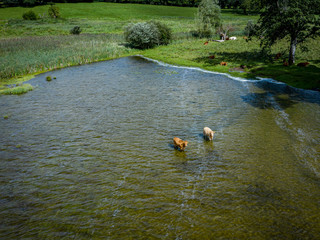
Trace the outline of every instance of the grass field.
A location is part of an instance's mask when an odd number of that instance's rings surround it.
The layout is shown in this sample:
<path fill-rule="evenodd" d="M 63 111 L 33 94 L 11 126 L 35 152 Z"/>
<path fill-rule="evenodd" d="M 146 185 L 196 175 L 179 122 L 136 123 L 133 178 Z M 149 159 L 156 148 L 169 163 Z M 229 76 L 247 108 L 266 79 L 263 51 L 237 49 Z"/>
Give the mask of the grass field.
<path fill-rule="evenodd" d="M 252 78 L 256 76 L 272 77 L 277 80 L 286 82 L 296 87 L 313 89 L 320 88 L 320 39 L 307 41 L 309 52 L 303 52 L 298 47 L 297 56 L 297 62 L 307 61 L 312 64 L 305 68 L 299 68 L 295 66 L 283 67 L 281 61 L 274 61 L 273 56 L 279 52 L 283 52 L 285 57 L 288 53 L 288 41 L 282 41 L 274 47 L 269 55 L 261 55 L 258 41 L 247 42 L 241 37 L 248 20 L 256 21 L 258 16 L 243 15 L 231 10 L 222 10 L 222 16 L 224 23 L 232 24 L 234 31 L 232 35 L 238 36 L 238 40 L 221 43 L 211 42 L 206 46 L 202 43 L 207 39 L 199 39 L 192 37 L 190 32 L 195 30 L 194 18 L 197 8 L 191 8 L 145 5 L 106 3 L 97 3 L 58 4 L 62 18 L 56 20 L 46 17 L 48 6 L 39 6 L 32 9 L 43 18 L 35 21 L 27 21 L 22 19 L 22 14 L 31 9 L 25 8 L 0 8 L 0 85 L 16 82 L 19 77 L 34 74 L 68 66 L 76 65 L 136 54 L 140 54 L 169 63 L 188 66 L 194 66 L 218 72 L 227 72 L 233 75 Z M 174 33 L 174 41 L 169 45 L 143 51 L 127 48 L 122 34 L 125 25 L 132 22 L 147 21 L 152 19 L 160 21 L 171 27 Z M 248 66 L 244 73 L 230 72 L 230 68 L 238 67 L 242 64 Z M 69 34 L 70 29 L 77 25 L 81 27 L 82 33 L 78 36 Z M 227 61 L 229 66 L 219 66 L 220 61 Z M 207 58 L 213 54 L 217 57 L 214 59 Z"/>
<path fill-rule="evenodd" d="M 29 8 L 16 7 L 14 8 L 0 8 L 0 25 L 1 37 L 18 37 L 27 36 L 50 35 L 69 34 L 70 29 L 77 24 L 83 29 L 83 33 L 97 34 L 104 33 L 122 33 L 124 25 L 130 22 L 134 22 L 154 20 L 158 20 L 170 26 L 174 32 L 189 32 L 195 29 L 194 24 L 194 19 L 197 9 L 188 7 L 161 6 L 134 4 L 100 3 L 95 3 L 79 3 L 73 4 L 67 3 L 55 4 L 59 7 L 61 14 L 61 19 L 54 20 L 46 18 L 33 21 L 26 21 L 22 19 L 22 14 L 30 10 Z M 225 10 L 223 14 L 223 20 L 227 23 L 233 23 L 237 31 L 242 31 L 250 19 L 256 20 L 258 16 L 248 16 Z M 31 8 L 38 16 L 47 16 L 47 12 L 49 5 Z"/>

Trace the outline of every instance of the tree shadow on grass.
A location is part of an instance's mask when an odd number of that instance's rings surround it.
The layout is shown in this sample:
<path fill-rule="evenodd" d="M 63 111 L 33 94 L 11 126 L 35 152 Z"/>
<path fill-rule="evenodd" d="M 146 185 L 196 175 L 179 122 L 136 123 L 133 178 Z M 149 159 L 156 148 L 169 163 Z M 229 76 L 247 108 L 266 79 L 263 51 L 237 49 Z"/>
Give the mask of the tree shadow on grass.
<path fill-rule="evenodd" d="M 320 60 L 313 60 L 312 62 L 315 64 L 319 64 L 320 62 Z"/>
<path fill-rule="evenodd" d="M 210 66 L 219 64 L 222 62 L 230 62 L 240 66 L 241 65 L 245 65 L 249 68 L 253 67 L 259 64 L 273 63 L 273 55 L 262 52 L 259 50 L 252 50 L 254 51 L 232 52 L 219 51 L 213 52 L 209 52 L 207 56 L 204 56 L 193 59 L 193 61 L 200 63 L 204 63 L 206 67 L 207 66 Z M 212 59 L 211 60 L 210 56 L 214 56 L 216 58 Z"/>

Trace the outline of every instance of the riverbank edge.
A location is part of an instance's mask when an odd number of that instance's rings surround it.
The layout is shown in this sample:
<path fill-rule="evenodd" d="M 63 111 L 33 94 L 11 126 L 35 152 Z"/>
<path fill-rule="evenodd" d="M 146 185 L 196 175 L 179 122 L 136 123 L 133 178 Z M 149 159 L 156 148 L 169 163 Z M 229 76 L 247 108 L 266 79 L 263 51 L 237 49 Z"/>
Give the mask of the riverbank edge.
<path fill-rule="evenodd" d="M 160 57 L 158 58 L 154 56 L 150 57 L 151 55 L 140 49 L 140 51 L 134 54 L 126 54 L 119 56 L 115 57 L 111 57 L 100 59 L 95 60 L 91 62 L 85 64 L 90 64 L 122 58 L 127 57 L 141 57 L 147 60 L 152 61 L 157 63 L 171 66 L 176 67 L 182 67 L 186 68 L 195 69 L 208 72 L 215 74 L 221 74 L 229 77 L 235 79 L 243 81 L 257 81 L 266 80 L 277 83 L 282 84 L 286 84 L 292 87 L 296 88 L 298 87 L 292 86 L 285 82 L 279 81 L 278 80 L 261 76 L 252 72 L 230 72 L 218 71 L 198 65 L 202 64 L 182 64 L 180 60 L 174 61 L 167 61 Z M 73 64 L 69 65 L 63 66 L 60 67 L 37 72 L 30 74 L 18 76 L 14 78 L 8 79 L 3 82 L 0 82 L 0 94 L 2 94 L 2 90 L 12 88 L 12 85 L 22 84 L 36 77 L 37 75 L 57 70 L 63 69 L 68 67 L 72 67 L 84 65 L 84 64 Z M 250 77 L 246 77 L 247 73 L 251 75 Z M 305 90 L 315 90 L 313 89 L 304 89 Z M 303 88 L 297 88 L 302 90 Z"/>
<path fill-rule="evenodd" d="M 25 83 L 29 81 L 37 76 L 41 74 L 47 73 L 52 71 L 64 69 L 70 67 L 81 66 L 83 65 L 96 63 L 106 61 L 112 60 L 125 57 L 136 56 L 134 55 L 125 54 L 120 56 L 114 57 L 110 57 L 101 59 L 97 59 L 93 61 L 85 63 L 86 64 L 70 64 L 50 69 L 40 71 L 24 75 L 21 75 L 13 78 L 2 80 L 0 82 L 0 95 L 4 93 L 1 92 L 9 88 L 15 88 L 14 85 L 20 85 Z"/>

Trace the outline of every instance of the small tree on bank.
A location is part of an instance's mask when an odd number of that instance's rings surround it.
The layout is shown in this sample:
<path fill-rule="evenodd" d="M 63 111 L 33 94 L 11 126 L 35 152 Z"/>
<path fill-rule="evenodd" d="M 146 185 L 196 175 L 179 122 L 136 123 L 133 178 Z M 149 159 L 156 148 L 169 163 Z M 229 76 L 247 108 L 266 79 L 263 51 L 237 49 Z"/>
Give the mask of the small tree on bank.
<path fill-rule="evenodd" d="M 48 13 L 51 18 L 55 18 L 55 19 L 60 17 L 60 11 L 59 7 L 52 5 L 48 8 Z"/>
<path fill-rule="evenodd" d="M 221 10 L 218 4 L 218 0 L 202 0 L 199 5 L 196 17 L 197 30 L 200 36 L 204 37 L 208 37 L 215 33 L 215 29 L 220 26 L 221 22 Z"/>
<path fill-rule="evenodd" d="M 295 63 L 295 54 L 297 45 L 302 43 L 307 39 L 320 35 L 320 20 L 319 16 L 320 0 L 297 0 L 293 1 L 285 0 L 270 0 L 268 1 L 264 0 L 264 9 L 256 26 L 256 30 L 255 34 L 261 38 L 261 45 L 264 49 L 269 48 L 279 40 L 289 37 L 290 41 L 288 64 L 291 65 Z"/>

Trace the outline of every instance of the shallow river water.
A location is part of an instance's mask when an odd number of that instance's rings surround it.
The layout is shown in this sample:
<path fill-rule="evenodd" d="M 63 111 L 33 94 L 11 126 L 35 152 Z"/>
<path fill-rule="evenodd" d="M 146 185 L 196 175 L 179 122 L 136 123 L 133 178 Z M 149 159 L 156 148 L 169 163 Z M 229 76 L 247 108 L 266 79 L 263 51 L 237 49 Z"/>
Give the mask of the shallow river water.
<path fill-rule="evenodd" d="M 320 93 L 295 89 L 282 84 L 265 81 L 245 81 L 194 69 L 162 65 L 139 57 L 129 57 L 94 64 L 64 69 L 39 75 L 29 82 L 36 87 L 32 92 L 19 96 L 0 96 L 0 239 L 6 239 L 320 239 Z M 179 137 L 190 142 L 185 151 L 181 152 L 173 147 L 173 137 Z M 202 130 L 206 125 L 216 131 L 215 139 L 211 142 L 203 140 Z M 48 83 L 45 78 L 49 75 L 57 78 Z"/>

